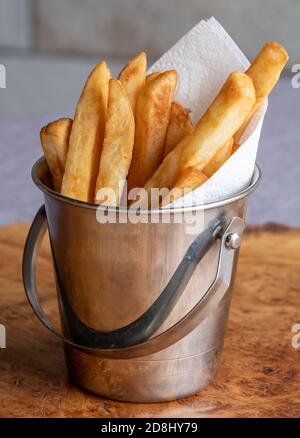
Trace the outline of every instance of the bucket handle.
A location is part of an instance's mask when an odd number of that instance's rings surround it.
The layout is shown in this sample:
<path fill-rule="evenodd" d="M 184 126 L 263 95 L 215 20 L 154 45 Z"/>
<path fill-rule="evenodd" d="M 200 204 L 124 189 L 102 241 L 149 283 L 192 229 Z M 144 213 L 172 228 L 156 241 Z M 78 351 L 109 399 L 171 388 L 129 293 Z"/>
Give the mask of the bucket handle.
<path fill-rule="evenodd" d="M 205 231 L 194 240 L 164 291 L 162 296 L 168 287 L 173 289 L 173 295 L 180 295 L 184 289 L 191 275 L 202 258 L 215 240 L 221 239 L 217 271 L 214 281 L 198 303 L 178 322 L 161 334 L 133 345 L 119 348 L 98 348 L 79 344 L 57 332 L 48 319 L 40 305 L 36 285 L 36 259 L 42 239 L 47 228 L 47 220 L 45 208 L 43 205 L 38 211 L 31 226 L 25 245 L 23 259 L 23 282 L 27 298 L 34 312 L 44 326 L 66 343 L 71 345 L 81 351 L 104 358 L 123 359 L 136 358 L 155 353 L 172 345 L 189 334 L 205 319 L 212 310 L 216 308 L 230 286 L 234 265 L 235 252 L 239 246 L 240 237 L 244 229 L 244 221 L 238 217 L 234 217 L 223 231 L 224 217 L 218 219 L 210 223 Z"/>

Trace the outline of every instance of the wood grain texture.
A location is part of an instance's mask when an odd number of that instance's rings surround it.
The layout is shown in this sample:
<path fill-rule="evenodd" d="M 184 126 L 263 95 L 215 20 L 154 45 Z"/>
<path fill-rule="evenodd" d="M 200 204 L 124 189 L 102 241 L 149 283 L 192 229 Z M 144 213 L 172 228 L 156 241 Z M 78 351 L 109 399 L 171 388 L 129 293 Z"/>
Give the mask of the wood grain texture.
<path fill-rule="evenodd" d="M 25 299 L 21 275 L 21 262 L 23 246 L 28 229 L 26 223 L 0 228 L 0 323 L 5 325 L 7 330 L 7 348 L 0 351 L 0 417 L 9 417 L 280 417 L 300 417 L 300 351 L 291 348 L 292 326 L 300 321 L 300 230 L 286 230 L 280 227 L 256 228 L 244 236 L 221 367 L 214 383 L 196 396 L 172 402 L 156 404 L 130 404 L 106 400 L 82 391 L 69 382 L 65 368 L 62 345 L 37 321 Z M 57 310 L 47 241 L 42 248 L 39 263 L 39 281 L 42 291 L 42 300 L 49 316 L 57 322 Z"/>

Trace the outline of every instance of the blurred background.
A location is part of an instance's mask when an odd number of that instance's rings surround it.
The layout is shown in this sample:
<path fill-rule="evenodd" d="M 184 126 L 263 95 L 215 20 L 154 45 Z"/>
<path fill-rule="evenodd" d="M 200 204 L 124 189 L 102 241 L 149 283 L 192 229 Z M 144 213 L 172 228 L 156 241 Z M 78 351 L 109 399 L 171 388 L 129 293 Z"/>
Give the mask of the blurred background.
<path fill-rule="evenodd" d="M 0 63 L 6 68 L 6 88 L 0 88 L 0 203 L 0 224 L 32 219 L 34 212 L 41 202 L 40 194 L 30 181 L 30 169 L 35 159 L 41 155 L 39 143 L 39 130 L 43 124 L 58 117 L 71 116 L 87 74 L 98 59 L 104 56 L 115 74 L 129 57 L 142 50 L 147 52 L 150 63 L 158 58 L 183 35 L 202 19 L 214 16 L 234 39 L 250 60 L 267 40 L 274 39 L 285 45 L 290 55 L 290 62 L 279 84 L 272 94 L 262 134 L 258 160 L 264 175 L 263 183 L 251 200 L 248 221 L 254 224 L 275 221 L 289 225 L 300 226 L 300 201 L 299 197 L 300 161 L 299 105 L 300 89 L 292 85 L 292 66 L 300 63 L 299 42 L 300 0 L 83 0 L 0 0 Z"/>

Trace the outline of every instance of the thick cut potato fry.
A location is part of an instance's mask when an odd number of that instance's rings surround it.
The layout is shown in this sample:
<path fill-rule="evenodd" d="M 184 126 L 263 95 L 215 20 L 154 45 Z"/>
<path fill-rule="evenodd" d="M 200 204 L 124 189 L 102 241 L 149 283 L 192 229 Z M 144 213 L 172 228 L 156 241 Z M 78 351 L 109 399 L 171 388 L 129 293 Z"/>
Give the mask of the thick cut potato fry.
<path fill-rule="evenodd" d="M 231 155 L 235 153 L 238 149 L 240 146 L 240 144 L 236 143 L 234 143 L 232 147 Z"/>
<path fill-rule="evenodd" d="M 231 155 L 232 151 L 233 143 L 233 138 L 230 138 L 217 152 L 209 162 L 203 169 L 203 173 L 208 177 L 211 177 L 225 162 Z"/>
<path fill-rule="evenodd" d="M 136 105 L 139 93 L 145 83 L 146 71 L 147 65 L 147 61 L 145 52 L 142 52 L 136 56 L 128 62 L 128 63 L 121 71 L 118 78 L 121 82 L 123 86 L 127 93 L 132 109 L 133 113 L 135 113 Z"/>
<path fill-rule="evenodd" d="M 235 72 L 230 74 L 227 80 L 220 91 L 203 116 L 198 122 L 191 134 L 185 137 L 166 157 L 160 166 L 145 185 L 145 189 L 150 192 L 151 188 L 166 188 L 171 189 L 176 182 L 184 168 L 191 166 L 196 167 L 201 171 L 205 167 L 217 152 L 234 134 L 242 124 L 250 112 L 255 102 L 255 91 L 253 83 L 250 77 L 243 73 Z"/>
<path fill-rule="evenodd" d="M 142 187 L 158 167 L 163 157 L 165 139 L 168 125 L 172 97 L 176 87 L 177 77 L 177 72 L 173 70 L 164 72 L 158 75 L 151 80 L 146 82 L 145 86 L 142 90 L 139 97 L 136 110 L 136 121 L 135 142 L 132 162 L 128 177 L 128 190 L 133 188 Z"/>
<path fill-rule="evenodd" d="M 171 106 L 170 117 L 166 138 L 165 144 L 164 157 L 187 135 L 192 131 L 192 124 L 189 115 L 189 110 L 185 108 L 179 103 L 174 101 Z"/>
<path fill-rule="evenodd" d="M 195 167 L 187 167 L 182 173 L 172 189 L 171 189 L 169 194 L 163 199 L 160 206 L 164 207 L 179 199 L 185 195 L 190 191 L 195 189 L 207 181 L 208 177 L 203 172 L 199 170 Z"/>
<path fill-rule="evenodd" d="M 42 128 L 40 134 L 41 143 L 48 166 L 52 177 L 53 187 L 55 191 L 60 192 L 64 171 L 69 142 L 69 138 L 72 125 L 72 119 L 67 118 L 63 118 L 52 122 Z"/>
<path fill-rule="evenodd" d="M 256 101 L 251 112 L 248 116 L 246 120 L 234 136 L 235 143 L 238 143 L 248 123 L 255 112 L 264 100 L 270 93 L 278 81 L 281 73 L 289 58 L 285 48 L 280 44 L 271 41 L 266 44 L 259 53 L 246 72 L 246 73 L 253 81 L 256 93 Z"/>
<path fill-rule="evenodd" d="M 116 207 L 120 205 L 120 200 L 125 182 L 129 169 L 132 157 L 135 127 L 134 122 L 134 117 L 129 99 L 120 81 L 111 78 L 109 86 L 109 94 L 105 132 L 103 146 L 100 161 L 99 172 L 96 184 L 95 199 L 95 203 L 98 203 Z M 98 189 L 107 188 L 113 189 L 116 198 L 108 201 L 97 197 Z"/>
<path fill-rule="evenodd" d="M 110 73 L 106 63 L 102 61 L 93 69 L 87 80 L 77 105 L 70 136 L 69 147 L 66 161 L 65 172 L 63 179 L 61 193 L 66 196 L 79 200 L 93 202 L 94 198 L 95 186 L 99 165 L 100 156 L 103 142 L 108 93 Z"/>
<path fill-rule="evenodd" d="M 166 72 L 164 71 L 156 71 L 158 72 L 153 72 L 147 75 L 146 78 L 146 83 L 148 83 L 159 76 L 160 74 Z"/>

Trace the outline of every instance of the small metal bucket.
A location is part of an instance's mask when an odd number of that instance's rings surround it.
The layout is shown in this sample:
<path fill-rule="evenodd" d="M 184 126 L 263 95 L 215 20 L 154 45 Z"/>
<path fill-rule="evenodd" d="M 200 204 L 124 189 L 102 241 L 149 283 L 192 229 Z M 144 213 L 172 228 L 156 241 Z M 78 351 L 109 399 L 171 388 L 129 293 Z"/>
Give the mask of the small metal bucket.
<path fill-rule="evenodd" d="M 70 376 L 81 387 L 106 397 L 123 401 L 148 402 L 170 400 L 194 394 L 210 383 L 218 369 L 228 315 L 240 240 L 243 230 L 248 195 L 256 188 L 260 178 L 260 171 L 256 166 L 250 188 L 220 202 L 188 208 L 141 211 L 139 220 L 134 223 L 128 219 L 128 209 L 107 209 L 117 218 L 117 223 L 98 223 L 96 214 L 104 212 L 105 208 L 67 198 L 52 191 L 46 161 L 42 158 L 35 163 L 32 172 L 34 182 L 43 191 L 45 203 L 38 212 L 33 222 L 25 245 L 23 263 L 23 281 L 28 300 L 39 319 L 47 328 L 64 341 L 66 362 Z M 39 303 L 35 280 L 36 254 L 48 224 L 63 334 L 57 333 L 45 315 Z M 193 232 L 189 227 L 194 218 Z"/>

